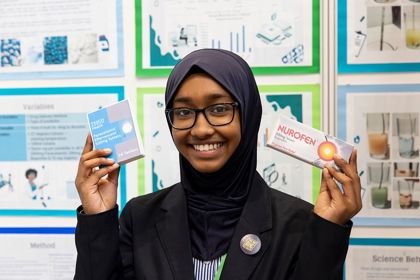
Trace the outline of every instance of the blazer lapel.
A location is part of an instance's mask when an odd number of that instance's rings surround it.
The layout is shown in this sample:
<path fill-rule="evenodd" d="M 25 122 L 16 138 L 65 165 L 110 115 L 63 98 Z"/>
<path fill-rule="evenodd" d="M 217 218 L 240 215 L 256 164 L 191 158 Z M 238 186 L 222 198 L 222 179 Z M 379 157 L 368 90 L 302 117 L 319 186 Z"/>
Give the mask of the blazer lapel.
<path fill-rule="evenodd" d="M 159 220 L 156 221 L 157 229 L 173 274 L 174 278 L 182 280 L 194 279 L 193 265 L 192 258 L 189 234 L 188 225 L 186 201 L 186 196 L 180 184 L 177 184 L 162 204 L 161 208 L 165 211 Z"/>
<path fill-rule="evenodd" d="M 227 256 L 222 272 L 221 279 L 248 279 L 259 262 L 270 244 L 272 223 L 271 204 L 271 198 L 270 191 L 266 184 L 259 174 L 256 172 L 249 194 L 240 219 L 237 225 Z M 240 247 L 240 241 L 246 234 L 254 234 L 260 239 L 261 247 L 259 251 L 253 255 L 248 255 L 243 252 Z"/>

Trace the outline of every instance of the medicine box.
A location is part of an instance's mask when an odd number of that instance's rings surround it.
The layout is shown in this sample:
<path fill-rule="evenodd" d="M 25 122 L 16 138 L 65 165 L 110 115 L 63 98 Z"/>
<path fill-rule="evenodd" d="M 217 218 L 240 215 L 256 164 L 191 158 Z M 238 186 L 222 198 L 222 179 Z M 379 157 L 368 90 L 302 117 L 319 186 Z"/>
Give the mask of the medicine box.
<path fill-rule="evenodd" d="M 87 114 L 89 125 L 94 146 L 94 149 L 111 148 L 112 150 L 110 157 L 114 159 L 115 163 L 122 165 L 132 161 L 136 160 L 145 156 L 144 149 L 141 138 L 139 134 L 137 123 L 133 117 L 129 99 L 126 99 L 119 102 Z"/>
<path fill-rule="evenodd" d="M 267 142 L 267 146 L 281 152 L 318 167 L 322 169 L 327 162 L 337 169 L 341 171 L 339 167 L 335 164 L 333 158 L 334 154 L 338 154 L 348 162 L 353 149 L 353 145 L 297 121 L 283 115 L 279 115 L 274 124 Z"/>

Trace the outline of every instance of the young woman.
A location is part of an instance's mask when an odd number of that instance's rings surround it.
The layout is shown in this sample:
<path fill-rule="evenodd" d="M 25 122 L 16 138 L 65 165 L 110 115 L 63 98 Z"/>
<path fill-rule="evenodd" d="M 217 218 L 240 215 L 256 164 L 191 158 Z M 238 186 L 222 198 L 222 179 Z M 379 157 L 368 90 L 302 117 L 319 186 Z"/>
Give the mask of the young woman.
<path fill-rule="evenodd" d="M 270 188 L 256 171 L 257 153 L 256 143 L 262 111 L 259 93 L 252 72 L 245 61 L 233 53 L 222 50 L 205 49 L 193 52 L 184 58 L 173 70 L 168 80 L 165 96 L 166 104 L 166 115 L 173 140 L 180 154 L 181 182 L 155 193 L 137 197 L 128 202 L 118 221 L 117 190 L 119 166 L 106 158 L 110 150 L 92 150 L 92 142 L 89 135 L 80 160 L 76 182 L 82 205 L 78 210 L 78 223 L 76 231 L 76 243 L 78 254 L 75 279 L 220 279 L 342 279 L 342 268 L 347 251 L 351 225 L 350 219 L 361 209 L 360 182 L 357 171 L 355 150 L 348 163 L 336 155 L 334 160 L 345 173 L 339 172 L 327 164 L 323 170 L 320 194 L 315 206 Z M 343 192 L 339 189 L 334 179 L 342 184 Z M 104 168 L 96 169 L 99 165 L 108 165 Z"/>

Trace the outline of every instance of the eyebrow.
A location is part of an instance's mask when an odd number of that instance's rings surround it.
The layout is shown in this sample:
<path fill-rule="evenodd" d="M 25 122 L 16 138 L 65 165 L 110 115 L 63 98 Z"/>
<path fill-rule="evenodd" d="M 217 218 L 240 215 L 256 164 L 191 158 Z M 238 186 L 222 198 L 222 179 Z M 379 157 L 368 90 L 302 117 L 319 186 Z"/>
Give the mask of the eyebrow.
<path fill-rule="evenodd" d="M 209 101 L 213 101 L 222 98 L 231 98 L 231 96 L 229 94 L 225 93 L 214 93 L 206 96 L 205 99 Z M 190 97 L 177 97 L 179 98 L 175 98 L 173 101 L 174 105 L 176 103 L 187 103 L 192 101 L 192 98 Z"/>

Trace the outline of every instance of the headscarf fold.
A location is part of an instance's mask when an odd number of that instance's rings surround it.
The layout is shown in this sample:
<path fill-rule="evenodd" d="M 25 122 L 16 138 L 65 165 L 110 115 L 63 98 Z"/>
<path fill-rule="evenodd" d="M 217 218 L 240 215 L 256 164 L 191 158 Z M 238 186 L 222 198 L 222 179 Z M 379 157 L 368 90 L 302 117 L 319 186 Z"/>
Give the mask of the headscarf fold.
<path fill-rule="evenodd" d="M 190 237 L 193 257 L 202 260 L 212 260 L 219 257 L 227 252 L 237 223 L 240 217 L 255 173 L 257 160 L 257 139 L 262 110 L 259 92 L 252 72 L 248 64 L 239 56 L 229 51 L 214 49 L 201 49 L 191 53 L 181 60 L 174 68 L 168 78 L 165 95 L 166 108 L 171 108 L 173 99 L 183 81 L 198 68 L 209 75 L 227 90 L 239 104 L 241 120 L 241 140 L 236 150 L 221 169 L 213 173 L 202 173 L 198 171 L 180 154 L 181 183 L 187 195 L 187 202 Z"/>

